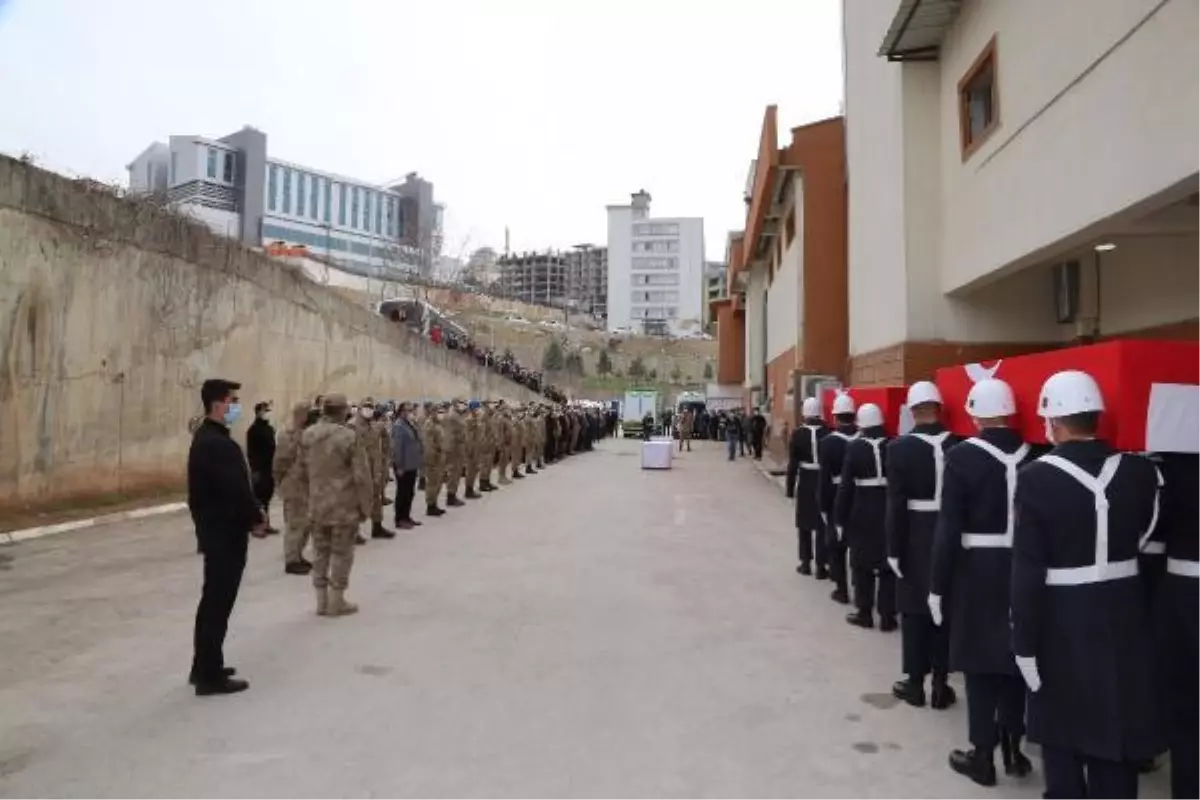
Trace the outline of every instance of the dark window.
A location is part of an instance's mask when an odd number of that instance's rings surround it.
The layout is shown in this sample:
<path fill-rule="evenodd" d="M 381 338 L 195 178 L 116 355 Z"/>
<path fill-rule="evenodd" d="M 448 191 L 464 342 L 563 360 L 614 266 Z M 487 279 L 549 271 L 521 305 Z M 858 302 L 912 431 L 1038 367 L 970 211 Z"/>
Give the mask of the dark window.
<path fill-rule="evenodd" d="M 959 102 L 961 145 L 963 158 L 969 157 L 991 134 L 999 124 L 1000 116 L 995 39 L 993 38 L 959 83 Z"/>
<path fill-rule="evenodd" d="M 233 183 L 235 175 L 235 154 L 231 152 L 224 152 L 223 180 L 228 183 Z"/>

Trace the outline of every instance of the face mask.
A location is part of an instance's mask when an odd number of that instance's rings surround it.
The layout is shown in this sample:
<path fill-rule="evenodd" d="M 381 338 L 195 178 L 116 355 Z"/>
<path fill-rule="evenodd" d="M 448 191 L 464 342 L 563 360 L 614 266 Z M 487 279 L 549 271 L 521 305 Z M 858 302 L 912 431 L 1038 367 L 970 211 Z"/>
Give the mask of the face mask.
<path fill-rule="evenodd" d="M 239 420 L 241 415 L 241 407 L 240 403 L 231 403 L 228 407 L 223 416 L 223 421 L 227 426 L 231 426 Z"/>
<path fill-rule="evenodd" d="M 373 418 L 374 414 L 374 408 L 364 408 L 360 411 L 363 418 L 369 420 Z"/>
<path fill-rule="evenodd" d="M 1045 418 L 1044 423 L 1044 432 L 1047 440 L 1051 445 L 1056 444 L 1054 437 L 1054 433 L 1052 424 L 1050 418 Z"/>

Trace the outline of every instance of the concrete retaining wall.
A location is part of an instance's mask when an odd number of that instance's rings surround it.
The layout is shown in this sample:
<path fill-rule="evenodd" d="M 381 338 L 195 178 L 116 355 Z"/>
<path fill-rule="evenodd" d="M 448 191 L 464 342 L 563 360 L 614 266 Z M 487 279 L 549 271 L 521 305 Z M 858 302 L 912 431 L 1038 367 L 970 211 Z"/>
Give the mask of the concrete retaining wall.
<path fill-rule="evenodd" d="M 248 411 L 256 400 L 273 399 L 282 419 L 291 403 L 329 391 L 400 399 L 447 398 L 457 395 L 530 399 L 534 394 L 454 353 L 432 345 L 332 291 L 315 285 L 294 269 L 213 234 L 201 225 L 7 158 L 0 158 L 0 510 L 86 501 L 90 497 L 180 485 L 189 441 L 185 421 L 199 411 L 199 386 L 206 377 L 220 376 L 244 382 L 242 397 Z M 244 442 L 244 422 L 234 433 Z"/>

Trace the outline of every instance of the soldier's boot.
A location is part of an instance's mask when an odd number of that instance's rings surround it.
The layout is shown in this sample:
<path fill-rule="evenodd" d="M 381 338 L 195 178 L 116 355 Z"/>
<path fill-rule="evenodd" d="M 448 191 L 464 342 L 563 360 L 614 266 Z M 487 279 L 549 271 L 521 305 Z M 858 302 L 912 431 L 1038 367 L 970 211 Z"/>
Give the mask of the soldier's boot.
<path fill-rule="evenodd" d="M 393 500 L 385 496 L 382 500 L 382 506 L 389 506 L 393 504 Z"/>
<path fill-rule="evenodd" d="M 435 505 L 427 505 L 426 516 L 436 517 L 441 516 L 446 513 L 444 509 L 442 509 Z"/>
<path fill-rule="evenodd" d="M 526 474 L 537 474 L 538 470 L 535 469 L 533 463 L 526 464 Z"/>
<path fill-rule="evenodd" d="M 384 527 L 382 522 L 373 522 L 372 527 L 371 538 L 375 538 L 388 539 L 395 538 L 396 534 L 395 532 Z"/>
<path fill-rule="evenodd" d="M 486 479 L 481 479 L 480 483 L 479 488 L 481 492 L 488 492 L 495 491 L 496 487 L 492 485 L 489 478 L 484 478 Z"/>
<path fill-rule="evenodd" d="M 930 699 L 930 704 L 931 708 L 941 710 L 946 709 L 955 704 L 957 699 L 955 691 L 947 682 L 947 675 L 934 673 L 932 680 Z"/>
<path fill-rule="evenodd" d="M 478 499 L 482 498 L 482 494 L 476 491 L 474 484 L 468 487 L 464 495 L 465 499 Z"/>
<path fill-rule="evenodd" d="M 995 767 L 992 753 L 973 748 L 965 751 L 956 749 L 952 751 L 949 757 L 949 764 L 952 770 L 967 777 L 977 784 L 984 786 L 995 786 L 997 781 Z"/>
<path fill-rule="evenodd" d="M 464 501 L 458 498 L 456 494 L 452 494 L 447 497 L 446 504 L 449 507 L 460 507 L 466 505 Z"/>
<path fill-rule="evenodd" d="M 519 466 L 513 466 L 513 479 L 523 479 L 525 476 L 520 470 Z"/>
<path fill-rule="evenodd" d="M 504 468 L 500 468 L 498 483 L 502 486 L 505 485 L 510 485 L 512 482 L 508 476 L 507 472 Z"/>
<path fill-rule="evenodd" d="M 356 604 L 348 602 L 345 598 L 345 590 L 330 588 L 327 609 L 327 616 L 341 616 L 354 614 L 359 610 Z"/>
<path fill-rule="evenodd" d="M 1000 741 L 1002 757 L 1005 773 L 1010 776 L 1019 777 L 1024 777 L 1030 774 L 1032 770 L 1032 764 L 1030 760 L 1021 750 L 1021 736 L 1010 734 L 1001 729 L 1000 736 Z"/>
<path fill-rule="evenodd" d="M 328 592 L 326 587 L 315 587 L 316 603 L 316 614 L 319 616 L 326 616 L 328 613 Z"/>

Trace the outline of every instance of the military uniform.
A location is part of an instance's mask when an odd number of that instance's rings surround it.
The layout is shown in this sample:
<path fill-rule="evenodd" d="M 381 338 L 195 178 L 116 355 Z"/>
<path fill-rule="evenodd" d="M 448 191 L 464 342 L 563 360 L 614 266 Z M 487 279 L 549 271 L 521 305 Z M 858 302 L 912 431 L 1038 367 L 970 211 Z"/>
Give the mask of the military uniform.
<path fill-rule="evenodd" d="M 457 496 L 462 483 L 467 453 L 466 424 L 461 407 L 461 401 L 456 400 L 444 418 L 444 426 L 446 431 L 444 480 L 447 493 L 447 506 L 460 506 L 464 502 Z"/>
<path fill-rule="evenodd" d="M 497 419 L 495 410 L 490 404 L 486 404 L 483 409 L 482 415 L 480 419 L 480 450 L 479 455 L 480 491 L 492 491 L 496 488 L 492 483 L 492 476 L 497 459 L 496 438 Z"/>
<path fill-rule="evenodd" d="M 818 443 L 818 497 L 828 550 L 830 576 L 836 585 L 831 597 L 839 602 L 849 603 L 846 557 L 847 547 L 835 517 L 835 498 L 840 484 L 846 448 L 858 435 L 856 426 L 852 424 L 839 426 Z"/>
<path fill-rule="evenodd" d="M 387 465 L 390 460 L 383 446 L 382 427 L 377 421 L 365 419 L 360 412 L 351 419 L 349 426 L 356 434 L 358 445 L 362 449 L 368 464 L 372 480 L 372 504 L 369 516 L 372 524 L 372 536 L 379 536 L 383 517 L 382 510 L 382 502 L 387 480 Z M 367 397 L 362 404 L 362 408 L 373 408 L 373 401 Z"/>
<path fill-rule="evenodd" d="M 300 459 L 300 440 L 307 424 L 309 405 L 306 401 L 296 405 L 293 409 L 291 425 L 279 434 L 273 460 L 272 469 L 278 493 L 283 501 L 285 528 L 283 543 L 285 570 L 290 574 L 309 574 L 312 565 L 303 558 L 303 552 L 309 538 L 308 491 L 307 481 Z"/>
<path fill-rule="evenodd" d="M 828 578 L 828 559 L 827 546 L 819 505 L 819 466 L 818 455 L 820 442 L 829 434 L 829 427 L 819 423 L 809 423 L 800 426 L 793 432 L 789 446 L 789 457 L 786 476 L 786 493 L 788 498 L 795 498 L 795 519 L 798 541 L 798 572 L 808 575 L 811 571 L 811 563 L 815 556 L 817 579 Z M 685 414 L 680 435 L 690 435 L 692 414 Z"/>
<path fill-rule="evenodd" d="M 427 514 L 431 516 L 439 516 L 444 513 L 436 504 L 444 481 L 445 465 L 445 429 L 437 410 L 432 410 L 425 419 L 422 434 L 425 446 L 423 467 L 425 479 L 425 494 Z"/>
<path fill-rule="evenodd" d="M 482 464 L 483 443 L 481 431 L 482 427 L 482 421 L 480 414 L 476 408 L 471 408 L 468 412 L 465 419 L 466 447 L 466 481 L 465 497 L 473 499 L 481 497 L 476 488 Z"/>
<path fill-rule="evenodd" d="M 358 608 L 344 600 L 354 557 L 354 545 L 359 525 L 372 511 L 374 486 L 366 451 L 361 445 L 357 434 L 343 423 L 345 399 L 335 394 L 325 397 L 325 408 L 337 416 L 326 415 L 316 424 L 305 430 L 300 439 L 301 465 L 307 480 L 309 513 L 315 554 L 312 575 L 317 597 L 317 614 L 333 616 L 352 613 Z"/>
<path fill-rule="evenodd" d="M 860 436 L 847 446 L 835 503 L 835 519 L 843 531 L 843 538 L 849 549 L 856 610 L 847 620 L 864 627 L 873 627 L 872 609 L 879 610 L 881 630 L 893 630 L 896 626 L 895 575 L 886 563 L 885 533 L 887 468 L 886 461 L 888 440 L 882 427 L 863 428 Z"/>

